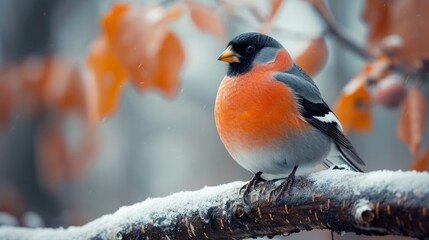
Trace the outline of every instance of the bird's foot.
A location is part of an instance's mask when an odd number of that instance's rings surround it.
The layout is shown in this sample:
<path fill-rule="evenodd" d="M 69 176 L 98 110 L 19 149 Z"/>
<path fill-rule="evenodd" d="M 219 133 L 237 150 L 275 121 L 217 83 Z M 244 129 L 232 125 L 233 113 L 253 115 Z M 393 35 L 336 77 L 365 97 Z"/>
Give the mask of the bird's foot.
<path fill-rule="evenodd" d="M 262 173 L 263 172 L 257 172 L 252 178 L 249 182 L 242 187 L 241 187 L 239 192 L 241 195 L 241 193 L 244 189 L 243 198 L 244 203 L 248 204 L 247 202 L 247 198 L 246 198 L 250 192 L 252 188 L 254 189 L 257 183 L 261 182 L 262 181 L 266 181 L 261 177 Z"/>
<path fill-rule="evenodd" d="M 299 166 L 294 166 L 293 170 L 292 171 L 286 179 L 277 187 L 269 193 L 269 198 L 271 202 L 276 203 L 280 196 L 285 192 L 291 190 L 292 187 L 294 182 L 295 182 L 295 174 L 298 167 Z"/>

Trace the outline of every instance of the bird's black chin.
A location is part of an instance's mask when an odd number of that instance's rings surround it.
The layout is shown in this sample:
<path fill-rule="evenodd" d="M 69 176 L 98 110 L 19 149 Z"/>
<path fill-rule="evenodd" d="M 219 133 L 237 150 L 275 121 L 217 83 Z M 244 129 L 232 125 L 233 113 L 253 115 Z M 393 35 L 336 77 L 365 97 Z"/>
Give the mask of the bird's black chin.
<path fill-rule="evenodd" d="M 238 76 L 246 73 L 250 71 L 252 66 L 250 63 L 246 62 L 239 62 L 235 63 L 230 63 L 228 67 L 227 76 L 233 77 L 234 76 Z"/>

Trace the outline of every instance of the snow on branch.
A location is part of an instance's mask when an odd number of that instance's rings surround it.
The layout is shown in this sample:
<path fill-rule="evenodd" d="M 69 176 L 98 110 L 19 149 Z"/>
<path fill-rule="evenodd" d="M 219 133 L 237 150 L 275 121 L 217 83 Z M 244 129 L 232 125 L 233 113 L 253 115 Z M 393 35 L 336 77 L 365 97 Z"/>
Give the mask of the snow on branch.
<path fill-rule="evenodd" d="M 0 227 L 0 239 L 155 239 L 241 239 L 251 237 L 273 236 L 281 234 L 289 234 L 303 230 L 320 229 L 329 229 L 339 232 L 353 232 L 366 235 L 402 235 L 420 238 L 429 238 L 429 173 L 380 171 L 365 173 L 357 173 L 344 170 L 325 170 L 306 177 L 298 177 L 291 191 L 280 196 L 276 204 L 269 201 L 269 192 L 281 183 L 277 181 L 261 183 L 250 194 L 249 204 L 245 204 L 238 192 L 245 183 L 236 182 L 214 187 L 209 187 L 193 192 L 181 192 L 162 198 L 149 199 L 131 206 L 123 207 L 113 214 L 104 216 L 80 227 L 71 227 L 64 229 L 34 229 L 11 227 Z"/>

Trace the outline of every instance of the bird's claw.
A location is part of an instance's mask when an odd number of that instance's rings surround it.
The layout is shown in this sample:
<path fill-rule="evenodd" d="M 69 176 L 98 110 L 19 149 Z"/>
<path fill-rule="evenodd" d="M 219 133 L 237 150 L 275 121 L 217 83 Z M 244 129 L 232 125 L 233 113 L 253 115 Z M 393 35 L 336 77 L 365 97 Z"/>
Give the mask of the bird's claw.
<path fill-rule="evenodd" d="M 239 194 L 241 194 L 243 190 L 247 189 L 247 187 L 249 183 L 247 183 L 241 187 L 239 191 Z"/>
<path fill-rule="evenodd" d="M 293 184 L 295 181 L 295 173 L 297 169 L 297 166 L 295 166 L 290 175 L 277 187 L 269 193 L 269 199 L 271 202 L 276 204 L 279 198 L 283 193 L 287 191 L 288 193 L 292 188 Z M 277 194 L 274 193 L 278 192 L 277 193 Z"/>
<path fill-rule="evenodd" d="M 256 184 L 260 182 L 261 181 L 265 181 L 265 180 L 261 178 L 262 172 L 257 172 L 252 178 L 249 182 L 242 187 L 241 187 L 239 191 L 240 195 L 241 193 L 244 189 L 243 198 L 243 202 L 247 204 L 248 204 L 247 199 L 248 194 L 251 192 L 252 188 L 255 189 Z"/>
<path fill-rule="evenodd" d="M 277 202 L 279 198 L 284 192 L 289 192 L 292 187 L 294 180 L 295 179 L 292 179 L 286 178 L 281 184 L 269 193 L 269 198 L 272 203 L 277 203 Z M 277 191 L 277 195 L 276 193 Z"/>

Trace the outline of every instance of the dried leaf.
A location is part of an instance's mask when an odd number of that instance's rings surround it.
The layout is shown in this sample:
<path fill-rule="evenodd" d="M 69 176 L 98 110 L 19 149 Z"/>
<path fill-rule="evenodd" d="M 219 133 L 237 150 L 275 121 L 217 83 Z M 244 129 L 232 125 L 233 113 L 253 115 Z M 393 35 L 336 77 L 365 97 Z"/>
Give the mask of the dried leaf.
<path fill-rule="evenodd" d="M 90 165 L 88 160 L 93 154 L 95 148 L 94 144 L 94 140 L 97 136 L 94 131 L 97 128 L 89 128 L 82 126 L 86 129 L 80 129 L 81 138 L 76 141 L 75 148 L 72 148 L 72 143 L 68 142 L 63 127 L 65 118 L 55 119 L 55 122 L 44 122 L 44 125 L 40 129 L 37 138 L 37 146 L 36 144 L 37 153 L 38 175 L 41 185 L 48 189 L 55 189 L 59 187 L 67 181 L 78 180 L 89 166 Z"/>
<path fill-rule="evenodd" d="M 11 91 L 2 80 L 2 75 L 0 71 L 0 130 L 4 129 L 9 123 L 11 117 L 13 104 L 13 100 Z"/>
<path fill-rule="evenodd" d="M 387 77 L 391 73 L 392 59 L 382 53 L 380 53 L 377 57 L 377 58 L 367 63 L 365 67 L 364 68 L 364 72 L 371 81 L 381 81 Z"/>
<path fill-rule="evenodd" d="M 126 71 L 110 48 L 110 47 L 106 38 L 102 36 L 95 40 L 91 46 L 87 60 L 88 67 L 93 71 L 96 83 L 96 87 L 98 91 L 98 110 L 100 117 L 105 117 L 111 115 L 116 108 L 118 103 L 122 88 L 127 79 L 127 73 Z"/>
<path fill-rule="evenodd" d="M 20 194 L 20 189 L 19 189 L 13 185 L 3 182 L 0 186 L 0 212 L 4 213 L 8 213 L 18 218 L 22 216 L 22 215 L 26 210 L 27 208 L 25 202 L 21 193 Z"/>
<path fill-rule="evenodd" d="M 22 91 L 35 93 L 35 100 L 41 103 L 42 110 L 52 111 L 57 115 L 61 116 L 71 111 L 76 112 L 83 116 L 88 123 L 94 123 L 98 117 L 96 106 L 95 107 L 97 93 L 95 88 L 91 84 L 91 80 L 84 80 L 77 65 L 63 58 L 55 56 L 42 57 L 38 60 L 31 60 L 40 67 L 42 71 L 39 75 L 39 78 L 31 79 L 21 76 L 23 87 Z M 25 73 L 27 71 L 35 71 L 27 66 L 21 70 Z"/>
<path fill-rule="evenodd" d="M 85 112 L 86 105 L 84 101 L 86 97 L 83 95 L 84 89 L 82 82 L 83 81 L 78 68 L 77 65 L 64 59 L 57 57 L 49 57 L 44 60 L 47 65 L 47 79 L 42 89 L 41 95 L 44 105 L 50 108 L 56 108 L 58 111 L 63 113 L 71 109 L 77 110 L 82 113 Z"/>
<path fill-rule="evenodd" d="M 337 115 L 342 123 L 343 124 L 344 132 L 354 131 L 355 132 L 367 132 L 371 130 L 372 124 L 372 102 L 371 95 L 368 89 L 367 85 L 374 85 L 386 79 L 391 73 L 391 66 L 392 64 L 391 59 L 381 52 L 374 61 L 373 60 L 365 65 L 363 69 L 359 72 L 355 78 L 350 81 L 343 91 L 338 99 L 335 107 Z"/>
<path fill-rule="evenodd" d="M 413 0 L 366 0 L 365 7 L 363 13 L 363 18 L 368 27 L 368 32 L 367 43 L 369 48 L 377 48 L 379 43 L 386 37 L 390 35 L 398 35 L 402 40 L 402 47 L 397 49 L 395 56 L 411 65 L 414 61 L 425 57 L 429 57 L 429 46 L 426 41 L 429 37 L 429 30 L 426 26 L 429 21 L 429 15 L 425 13 L 429 12 L 429 1 Z"/>
<path fill-rule="evenodd" d="M 162 46 L 158 53 L 158 60 L 157 69 L 155 77 L 156 81 L 153 85 L 170 97 L 173 97 L 178 87 L 179 79 L 179 73 L 184 63 L 185 54 L 182 48 L 179 40 L 175 34 L 169 33 L 165 38 Z M 175 52 L 175 54 L 171 55 L 172 52 Z M 165 70 L 168 69 L 168 71 Z"/>
<path fill-rule="evenodd" d="M 65 157 L 66 159 L 66 145 L 63 137 L 60 130 L 55 127 L 44 127 L 40 130 L 39 134 L 36 147 L 37 151 L 38 174 L 40 183 L 47 189 L 54 189 L 60 186 L 65 180 L 66 172 L 64 162 Z"/>
<path fill-rule="evenodd" d="M 308 47 L 295 59 L 295 63 L 306 71 L 309 75 L 313 77 L 322 69 L 325 64 L 327 60 L 328 55 L 328 51 L 326 43 L 324 38 L 319 38 L 311 41 Z"/>
<path fill-rule="evenodd" d="M 86 79 L 82 78 L 79 72 L 75 72 L 69 76 L 69 80 L 66 85 L 67 90 L 64 94 L 59 101 L 59 108 L 65 110 L 63 115 L 70 113 L 70 112 L 75 113 L 77 112 L 83 120 L 83 125 L 87 128 L 95 128 L 100 118 L 98 105 L 97 104 L 97 97 L 99 94 L 94 80 L 90 78 Z M 89 129 L 85 129 L 84 131 L 90 134 Z M 89 139 L 91 138 L 87 137 Z"/>
<path fill-rule="evenodd" d="M 408 168 L 411 170 L 421 171 L 425 171 L 429 170 L 429 146 L 428 146 L 423 154 L 419 156 L 414 160 L 412 165 Z"/>
<path fill-rule="evenodd" d="M 353 79 L 349 82 L 340 95 L 336 103 L 334 108 L 337 115 L 343 127 L 344 133 L 355 132 L 367 132 L 371 130 L 372 126 L 372 102 L 371 97 L 367 89 L 366 84 L 367 76 L 364 70 L 360 73 Z"/>
<path fill-rule="evenodd" d="M 409 91 L 406 99 L 401 110 L 400 117 L 397 129 L 397 134 L 400 140 L 409 146 L 410 151 L 415 157 L 419 153 L 421 141 L 422 140 L 426 124 L 427 105 L 425 96 L 422 93 L 417 87 L 412 87 Z"/>
<path fill-rule="evenodd" d="M 118 20 L 122 18 L 130 8 L 130 5 L 126 4 L 116 4 L 109 12 L 108 14 L 103 17 L 102 22 L 103 29 L 107 36 L 109 40 L 111 40 L 116 39 L 118 35 L 122 33 L 121 28 L 121 22 Z"/>
<path fill-rule="evenodd" d="M 104 17 L 103 24 L 105 31 L 116 34 L 106 34 L 113 52 L 121 64 L 130 75 L 135 86 L 141 91 L 154 87 L 163 90 L 166 95 L 171 96 L 177 85 L 177 77 L 168 80 L 164 79 L 158 79 L 158 77 L 167 76 L 165 72 L 172 71 L 168 68 L 172 62 L 181 63 L 176 67 L 181 68 L 184 56 L 182 47 L 179 42 L 175 42 L 174 48 L 168 48 L 170 52 L 166 53 L 160 53 L 165 46 L 165 40 L 171 38 L 170 36 L 174 35 L 168 23 L 169 23 L 165 9 L 158 5 L 140 6 L 142 5 L 131 5 L 125 8 L 120 4 L 121 9 L 120 14 L 116 14 L 119 10 L 114 9 Z M 168 54 L 169 58 L 168 62 L 163 54 Z M 173 67 L 173 72 L 178 74 L 175 67 Z M 165 65 L 160 59 L 167 62 Z M 173 59 L 181 59 L 179 62 Z M 172 84 L 168 87 L 166 84 Z"/>
<path fill-rule="evenodd" d="M 31 112 L 48 110 L 52 111 L 54 108 L 57 114 L 66 112 L 72 109 L 86 114 L 89 108 L 86 101 L 93 96 L 97 96 L 95 91 L 86 93 L 88 89 L 84 81 L 76 64 L 58 56 L 43 56 L 37 57 L 33 56 L 26 59 L 21 62 L 8 65 L 7 68 L 1 71 L 2 79 L 4 83 L 8 82 L 9 87 L 6 88 L 11 91 L 11 95 L 24 94 L 26 98 L 14 98 L 18 107 L 25 107 L 24 111 Z M 72 87 L 77 84 L 81 86 Z"/>
<path fill-rule="evenodd" d="M 7 69 L 1 72 L 1 83 L 9 83 L 8 89 L 12 96 L 19 96 L 13 98 L 14 104 L 13 109 L 24 116 L 31 116 L 33 112 L 37 113 L 41 125 L 36 148 L 38 152 L 39 176 L 42 183 L 48 188 L 54 188 L 66 180 L 70 180 L 79 173 L 83 172 L 95 150 L 96 125 L 98 118 L 96 103 L 97 92 L 93 80 L 86 80 L 81 76 L 79 68 L 76 64 L 58 56 L 41 56 L 37 57 L 31 57 L 21 62 L 8 65 Z M 78 146 L 72 149 L 66 142 L 62 126 L 70 113 L 80 116 L 82 123 L 81 139 Z"/>
<path fill-rule="evenodd" d="M 381 39 L 389 34 L 390 21 L 389 19 L 390 9 L 387 5 L 391 0 L 366 0 L 365 4 L 365 8 L 364 8 L 362 17 L 368 26 L 368 37 L 367 35 L 368 44 L 375 46 Z"/>
<path fill-rule="evenodd" d="M 167 21 L 172 21 L 176 20 L 183 15 L 183 7 L 181 3 L 173 5 L 171 7 L 166 10 L 164 19 Z"/>
<path fill-rule="evenodd" d="M 190 15 L 194 23 L 200 31 L 207 32 L 213 34 L 213 35 L 222 39 L 225 37 L 225 31 L 224 26 L 222 20 L 218 14 L 212 9 L 204 5 L 191 2 L 185 2 L 190 12 Z"/>
<path fill-rule="evenodd" d="M 167 25 L 160 23 L 163 16 L 163 11 L 158 5 L 153 5 L 146 7 L 138 5 L 133 5 L 127 6 L 126 10 L 119 11 L 117 8 L 124 9 L 124 6 L 120 5 L 114 7 L 103 19 L 103 28 L 107 35 L 112 52 L 117 58 L 120 63 L 137 84 L 139 89 L 143 90 L 151 86 L 150 82 L 155 80 L 153 78 L 156 63 L 153 58 L 156 57 L 156 53 L 159 48 L 159 42 L 169 30 Z M 118 11 L 122 14 L 117 14 Z"/>
<path fill-rule="evenodd" d="M 26 94 L 26 99 L 20 99 L 22 105 L 27 109 L 23 110 L 30 112 L 30 114 L 42 111 L 45 107 L 44 100 L 49 98 L 50 94 L 44 97 L 46 86 L 50 78 L 49 63 L 51 61 L 51 57 L 41 57 L 33 56 L 27 58 L 21 62 L 16 64 L 13 70 L 14 71 L 13 75 L 14 75 L 18 84 L 15 91 L 20 92 L 22 94 Z"/>

